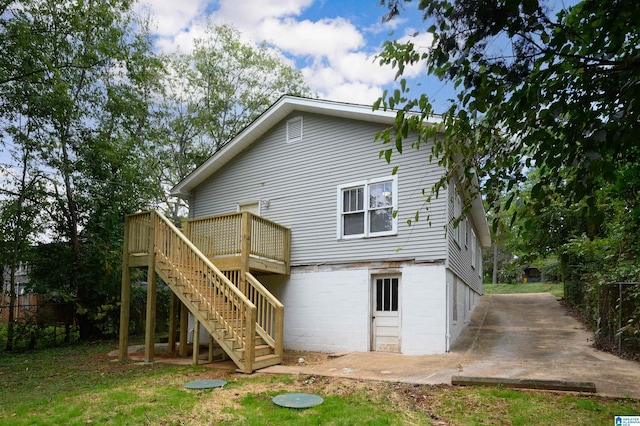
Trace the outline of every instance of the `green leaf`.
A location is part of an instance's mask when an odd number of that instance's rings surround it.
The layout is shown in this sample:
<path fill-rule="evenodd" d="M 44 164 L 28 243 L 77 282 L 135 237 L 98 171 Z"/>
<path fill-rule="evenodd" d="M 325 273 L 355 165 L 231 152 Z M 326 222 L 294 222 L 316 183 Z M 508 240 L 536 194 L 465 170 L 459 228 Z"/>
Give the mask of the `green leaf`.
<path fill-rule="evenodd" d="M 392 149 L 388 149 L 384 151 L 384 153 L 385 159 L 387 163 L 390 163 L 391 159 L 391 158 L 393 151 Z"/>

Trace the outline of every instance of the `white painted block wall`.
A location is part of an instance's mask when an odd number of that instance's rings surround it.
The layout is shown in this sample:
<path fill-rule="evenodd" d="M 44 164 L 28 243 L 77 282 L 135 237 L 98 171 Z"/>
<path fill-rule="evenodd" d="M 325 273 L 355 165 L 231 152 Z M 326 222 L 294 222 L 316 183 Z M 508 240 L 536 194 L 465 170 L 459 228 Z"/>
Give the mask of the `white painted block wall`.
<path fill-rule="evenodd" d="M 287 349 L 327 352 L 358 351 L 368 351 L 370 342 L 369 333 L 370 314 L 369 299 L 370 283 L 368 268 L 351 268 L 339 270 L 328 267 L 316 267 L 292 268 L 290 277 L 264 276 L 259 278 L 285 306 L 284 344 Z"/>
<path fill-rule="evenodd" d="M 447 349 L 445 336 L 446 330 L 446 274 L 444 265 L 405 265 L 402 270 L 401 284 L 402 288 L 402 335 L 401 350 L 403 354 L 418 355 L 445 353 Z"/>
<path fill-rule="evenodd" d="M 284 344 L 286 349 L 328 352 L 367 351 L 371 349 L 371 307 L 372 276 L 386 274 L 380 269 L 371 270 L 367 267 L 356 268 L 350 267 L 324 266 L 293 268 L 289 277 L 275 276 L 260 276 L 260 280 L 285 306 Z M 400 272 L 401 351 L 406 354 L 429 354 L 444 353 L 446 349 L 445 333 L 446 329 L 446 275 L 444 265 L 406 264 L 393 270 Z"/>
<path fill-rule="evenodd" d="M 352 267 L 323 266 L 319 267 L 293 267 L 290 276 L 266 275 L 257 277 L 285 306 L 284 344 L 286 349 L 326 352 L 361 351 L 366 352 L 371 350 L 372 277 L 385 274 L 384 270 L 365 267 L 356 268 Z M 449 345 L 453 344 L 466 325 L 480 296 L 463 283 L 442 265 L 432 264 L 407 264 L 393 270 L 400 272 L 400 313 L 401 353 L 412 355 L 444 354 L 448 349 L 446 336 L 447 316 L 449 317 L 450 337 Z M 446 280 L 458 287 L 458 322 L 452 323 L 452 299 L 447 300 Z M 209 335 L 201 325 L 200 344 L 208 344 Z M 193 332 L 193 316 L 189 315 L 190 342 Z"/>

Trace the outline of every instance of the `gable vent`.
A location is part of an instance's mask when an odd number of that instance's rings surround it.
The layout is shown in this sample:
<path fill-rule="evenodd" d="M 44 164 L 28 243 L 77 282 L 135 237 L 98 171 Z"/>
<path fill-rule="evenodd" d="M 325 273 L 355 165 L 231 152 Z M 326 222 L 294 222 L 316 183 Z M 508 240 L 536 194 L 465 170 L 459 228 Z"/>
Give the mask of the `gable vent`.
<path fill-rule="evenodd" d="M 287 121 L 287 142 L 296 142 L 302 140 L 303 134 L 303 124 L 302 117 L 298 117 Z"/>

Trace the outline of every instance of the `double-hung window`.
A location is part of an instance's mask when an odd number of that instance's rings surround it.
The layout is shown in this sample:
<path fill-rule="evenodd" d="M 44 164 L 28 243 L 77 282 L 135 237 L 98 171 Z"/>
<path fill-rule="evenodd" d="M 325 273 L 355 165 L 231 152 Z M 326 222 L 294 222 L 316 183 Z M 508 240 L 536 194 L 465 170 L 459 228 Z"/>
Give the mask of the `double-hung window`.
<path fill-rule="evenodd" d="M 338 186 L 338 238 L 366 237 L 392 235 L 397 232 L 397 221 L 392 214 L 397 207 L 397 176 L 365 181 Z"/>

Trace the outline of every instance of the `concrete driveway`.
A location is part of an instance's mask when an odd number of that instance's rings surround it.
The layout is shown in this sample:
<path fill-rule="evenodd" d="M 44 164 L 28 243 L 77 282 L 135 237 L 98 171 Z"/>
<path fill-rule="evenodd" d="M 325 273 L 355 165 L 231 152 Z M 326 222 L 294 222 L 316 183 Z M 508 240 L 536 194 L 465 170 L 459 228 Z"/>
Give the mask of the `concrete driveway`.
<path fill-rule="evenodd" d="M 581 323 L 568 315 L 554 296 L 546 293 L 519 295 L 486 295 L 482 297 L 471 318 L 468 326 L 452 347 L 450 353 L 442 355 L 416 356 L 370 352 L 366 353 L 350 353 L 313 366 L 274 366 L 260 371 L 266 373 L 311 374 L 424 384 L 450 384 L 453 375 L 517 379 L 564 380 L 574 382 L 595 382 L 598 395 L 640 398 L 640 363 L 623 360 L 613 355 L 595 350 L 592 346 L 594 335 L 583 327 Z"/>

